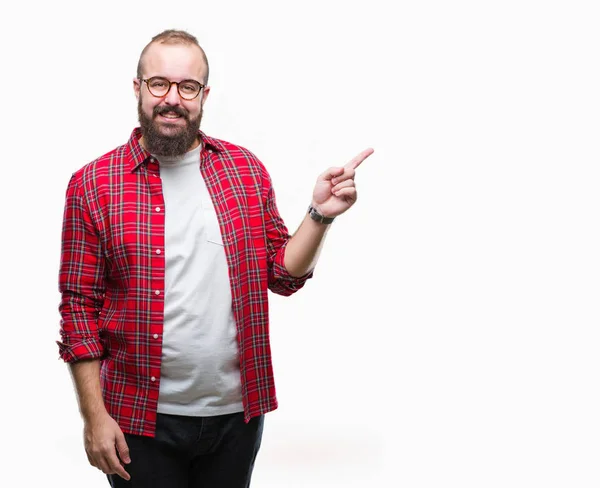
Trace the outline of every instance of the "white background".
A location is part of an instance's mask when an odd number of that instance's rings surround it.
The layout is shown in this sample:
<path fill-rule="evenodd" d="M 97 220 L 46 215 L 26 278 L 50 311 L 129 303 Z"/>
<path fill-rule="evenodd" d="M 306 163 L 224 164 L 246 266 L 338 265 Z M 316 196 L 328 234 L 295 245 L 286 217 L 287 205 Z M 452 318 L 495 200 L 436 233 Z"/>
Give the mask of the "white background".
<path fill-rule="evenodd" d="M 26 2 L 4 8 L 0 28 L 2 52 L 1 253 L 3 259 L 1 387 L 2 485 L 19 486 L 108 487 L 103 474 L 89 466 L 82 447 L 81 424 L 67 367 L 58 358 L 57 276 L 64 192 L 72 171 L 126 141 L 137 121 L 132 82 L 139 53 L 152 36 L 166 28 L 185 28 L 198 37 L 211 62 L 210 91 L 202 128 L 210 135 L 248 147 L 265 163 L 274 181 L 280 211 L 292 232 L 303 218 L 316 176 L 329 166 L 342 164 L 368 146 L 376 151 L 358 170 L 359 202 L 333 225 L 313 281 L 291 299 L 272 296 L 272 342 L 280 408 L 267 416 L 263 445 L 255 469 L 253 487 L 401 487 L 405 488 L 600 487 L 599 311 L 600 271 L 599 248 L 600 19 L 594 1 L 305 1 L 292 4 L 273 1 Z"/>

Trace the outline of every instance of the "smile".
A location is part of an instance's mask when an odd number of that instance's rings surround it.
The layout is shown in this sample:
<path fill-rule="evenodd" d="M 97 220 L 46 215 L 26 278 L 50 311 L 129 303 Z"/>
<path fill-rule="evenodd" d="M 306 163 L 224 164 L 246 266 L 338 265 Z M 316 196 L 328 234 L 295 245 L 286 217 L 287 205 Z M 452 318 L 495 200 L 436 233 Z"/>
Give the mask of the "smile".
<path fill-rule="evenodd" d="M 176 119 L 181 118 L 181 116 L 177 114 L 170 112 L 166 113 L 160 114 L 161 117 L 169 119 Z"/>

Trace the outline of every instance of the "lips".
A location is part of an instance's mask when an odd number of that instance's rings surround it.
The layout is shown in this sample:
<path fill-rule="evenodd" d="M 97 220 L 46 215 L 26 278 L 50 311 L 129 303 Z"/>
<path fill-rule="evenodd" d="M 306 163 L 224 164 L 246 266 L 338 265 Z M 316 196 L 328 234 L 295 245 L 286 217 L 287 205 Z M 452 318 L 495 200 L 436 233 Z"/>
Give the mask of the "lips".
<path fill-rule="evenodd" d="M 186 120 L 186 113 L 179 107 L 156 107 L 154 110 L 154 117 L 159 116 L 164 119 L 175 120 L 182 118 Z"/>

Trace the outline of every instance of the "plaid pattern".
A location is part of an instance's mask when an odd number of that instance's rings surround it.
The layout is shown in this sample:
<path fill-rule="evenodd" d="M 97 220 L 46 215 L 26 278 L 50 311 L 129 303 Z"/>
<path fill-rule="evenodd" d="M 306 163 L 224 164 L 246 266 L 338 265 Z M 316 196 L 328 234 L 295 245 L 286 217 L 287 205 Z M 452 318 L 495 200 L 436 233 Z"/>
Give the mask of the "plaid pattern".
<path fill-rule="evenodd" d="M 141 129 L 135 128 L 128 143 L 86 165 L 72 175 L 66 193 L 59 278 L 61 324 L 58 344 L 60 357 L 67 362 L 89 359 L 102 359 L 101 382 L 105 406 L 123 431 L 131 434 L 154 436 L 160 376 L 163 326 L 165 262 L 164 256 L 165 230 L 164 202 L 158 162 L 139 144 Z M 245 421 L 277 408 L 269 341 L 268 290 L 287 296 L 300 289 L 312 273 L 295 279 L 284 268 L 284 251 L 290 236 L 278 212 L 270 177 L 261 162 L 247 149 L 199 133 L 203 143 L 200 167 L 217 212 L 227 260 L 231 286 L 233 314 L 237 325 Z"/>

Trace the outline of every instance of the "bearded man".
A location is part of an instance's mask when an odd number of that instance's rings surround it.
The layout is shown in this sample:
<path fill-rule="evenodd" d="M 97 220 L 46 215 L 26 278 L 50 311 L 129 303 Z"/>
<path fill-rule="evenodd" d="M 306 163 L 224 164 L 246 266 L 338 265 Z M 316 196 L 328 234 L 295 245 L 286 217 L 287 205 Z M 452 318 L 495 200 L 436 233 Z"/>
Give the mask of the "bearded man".
<path fill-rule="evenodd" d="M 139 127 L 134 129 L 128 142 L 73 173 L 66 191 L 59 278 L 61 320 L 59 354 L 69 365 L 84 425 L 84 445 L 90 463 L 106 474 L 112 487 L 161 488 L 248 488 L 260 444 L 265 414 L 277 408 L 269 339 L 268 291 L 287 296 L 301 289 L 311 276 L 331 222 L 356 202 L 355 168 L 374 151 L 368 148 L 343 167 L 330 167 L 317 178 L 308 211 L 292 237 L 279 215 L 269 174 L 257 157 L 247 149 L 206 135 L 200 130 L 203 108 L 210 91 L 208 59 L 194 36 L 184 31 L 167 30 L 154 37 L 141 53 L 133 86 L 138 101 Z"/>

